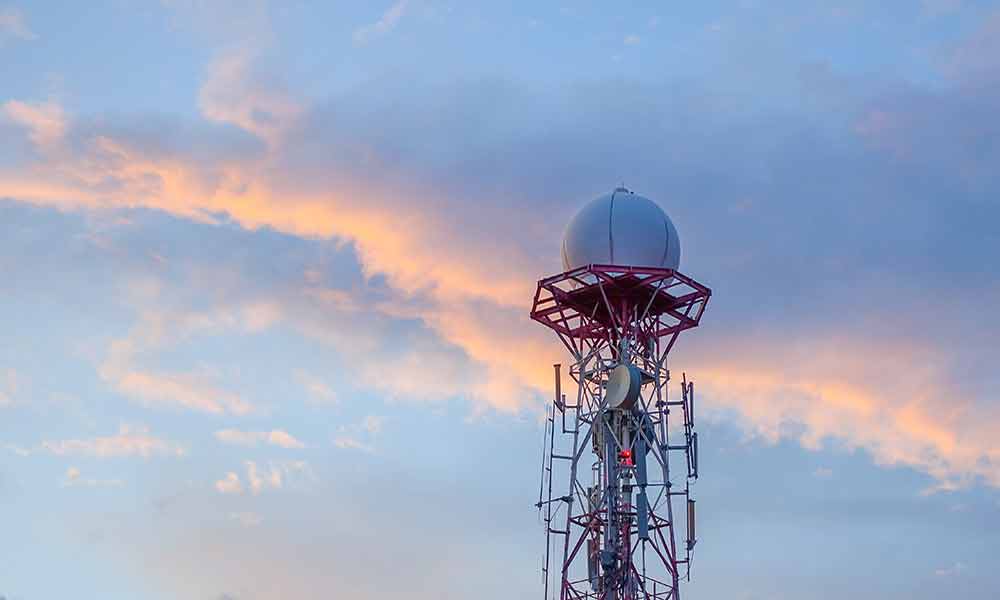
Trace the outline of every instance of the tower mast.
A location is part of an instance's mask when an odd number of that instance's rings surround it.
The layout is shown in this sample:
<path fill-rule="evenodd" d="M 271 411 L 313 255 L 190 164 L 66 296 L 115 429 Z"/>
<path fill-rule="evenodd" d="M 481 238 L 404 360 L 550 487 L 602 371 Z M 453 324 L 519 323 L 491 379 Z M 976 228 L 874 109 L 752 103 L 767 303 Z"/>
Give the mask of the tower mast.
<path fill-rule="evenodd" d="M 549 482 L 537 505 L 545 513 L 546 549 L 544 567 L 545 600 L 680 600 L 680 581 L 688 579 L 695 542 L 695 513 L 690 484 L 698 477 L 698 439 L 694 427 L 694 385 L 683 376 L 680 398 L 672 401 L 667 393 L 670 374 L 666 358 L 681 332 L 698 326 L 712 290 L 676 270 L 673 265 L 648 267 L 623 264 L 584 264 L 538 282 L 530 318 L 553 330 L 573 357 L 568 373 L 577 386 L 575 400 L 569 403 L 561 393 L 560 371 L 556 367 L 556 391 L 547 425 L 548 436 L 543 468 Z M 564 264 L 573 241 L 569 231 L 564 246 Z M 611 229 L 615 227 L 614 207 L 617 190 L 611 197 Z M 561 479 L 566 487 L 552 486 Z"/>

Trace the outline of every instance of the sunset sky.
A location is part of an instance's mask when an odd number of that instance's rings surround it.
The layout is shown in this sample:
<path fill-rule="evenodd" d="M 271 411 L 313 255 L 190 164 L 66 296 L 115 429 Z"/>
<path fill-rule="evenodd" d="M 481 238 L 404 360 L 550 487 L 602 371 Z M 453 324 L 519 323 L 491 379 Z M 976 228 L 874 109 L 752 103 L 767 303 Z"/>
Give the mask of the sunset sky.
<path fill-rule="evenodd" d="M 476 2 L 433 0 L 353 2 L 162 0 L 0 2 L 0 600 L 235 600 L 540 598 L 543 533 L 536 509 L 543 413 L 554 363 L 569 360 L 555 336 L 527 318 L 537 279 L 558 272 L 562 229 L 580 205 L 622 184 L 659 202 L 680 231 L 683 271 L 714 289 L 701 327 L 680 337 L 670 368 L 697 381 L 700 405 L 699 538 L 687 600 L 851 600 L 996 599 L 1000 589 L 1000 6 L 988 1 Z"/>

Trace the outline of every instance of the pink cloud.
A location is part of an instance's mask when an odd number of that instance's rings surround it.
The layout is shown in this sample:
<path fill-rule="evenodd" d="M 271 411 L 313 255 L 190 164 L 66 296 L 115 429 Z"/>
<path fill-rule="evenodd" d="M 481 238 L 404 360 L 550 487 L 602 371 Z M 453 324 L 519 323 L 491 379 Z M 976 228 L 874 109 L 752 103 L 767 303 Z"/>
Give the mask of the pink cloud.
<path fill-rule="evenodd" d="M 243 490 L 243 486 L 241 481 L 239 475 L 234 472 L 227 472 L 224 478 L 215 482 L 214 487 L 219 493 L 226 494 L 242 494 Z"/>
<path fill-rule="evenodd" d="M 231 429 L 216 431 L 215 438 L 223 443 L 247 446 L 254 446 L 263 443 L 288 449 L 300 449 L 306 447 L 303 443 L 283 430 L 260 431 L 256 432 L 250 431 L 242 431 Z"/>
<path fill-rule="evenodd" d="M 475 219 L 471 225 L 455 216 L 455 204 L 442 201 L 437 191 L 337 172 L 317 181 L 285 176 L 284 142 L 310 107 L 256 76 L 249 54 L 221 57 L 211 70 L 200 100 L 205 119 L 236 124 L 269 141 L 265 155 L 206 163 L 181 154 L 157 154 L 108 132 L 91 136 L 82 154 L 34 164 L 36 176 L 0 172 L 0 194 L 39 204 L 85 208 L 142 206 L 205 222 L 222 212 L 249 230 L 264 227 L 307 238 L 336 238 L 352 242 L 366 275 L 385 277 L 393 297 L 374 306 L 358 306 L 342 294 L 306 281 L 300 292 L 311 301 L 329 304 L 345 314 L 373 314 L 420 320 L 440 338 L 440 346 L 419 355 L 410 354 L 362 363 L 358 375 L 381 392 L 414 397 L 466 395 L 495 410 L 514 412 L 534 406 L 535 398 L 547 397 L 552 363 L 566 358 L 547 333 L 525 319 L 534 284 L 555 261 L 529 254 L 518 242 L 497 246 L 507 232 L 516 241 L 528 225 L 493 212 L 488 206 L 458 216 Z M 979 477 L 1000 486 L 1000 478 L 988 464 L 998 458 L 992 429 L 977 418 L 970 402 L 957 400 L 942 415 L 925 390 L 948 390 L 949 376 L 932 370 L 922 374 L 933 387 L 921 390 L 905 384 L 914 377 L 913 362 L 885 358 L 928 351 L 917 339 L 859 349 L 855 339 L 838 344 L 811 342 L 805 355 L 831 357 L 827 364 L 800 364 L 799 356 L 764 363 L 755 357 L 781 354 L 789 346 L 786 339 L 767 340 L 738 357 L 702 357 L 695 369 L 713 404 L 736 411 L 754 432 L 775 440 L 788 422 L 805 426 L 798 440 L 810 448 L 831 437 L 870 451 L 883 464 L 913 466 L 942 479 Z M 132 367 L 140 353 L 156 348 L 162 328 L 137 332 L 113 347 L 101 374 L 125 393 L 153 402 L 167 401 L 206 412 L 244 414 L 252 409 L 248 403 L 189 375 L 159 374 Z M 281 307 L 287 299 L 269 299 L 255 319 L 240 320 L 230 307 L 218 314 L 189 315 L 173 322 L 178 327 L 207 331 L 252 321 L 262 327 L 285 318 L 307 335 L 326 335 Z M 892 137 L 902 122 L 897 114 L 873 112 L 858 127 L 862 135 Z M 481 376 L 466 382 L 447 349 L 454 349 L 482 370 Z M 343 431 L 336 442 L 343 447 L 370 448 L 372 443 L 358 436 L 359 431 Z M 870 382 L 871 365 L 881 363 L 879 387 Z M 477 235 L 474 225 L 495 230 L 491 236 Z M 345 333 L 339 339 L 354 335 L 363 343 L 367 334 Z M 384 378 L 388 366 L 397 377 Z"/>
<path fill-rule="evenodd" d="M 199 372 L 177 372 L 167 373 L 143 368 L 136 364 L 141 357 L 200 331 L 239 327 L 254 330 L 271 324 L 271 315 L 262 318 L 253 304 L 240 312 L 218 312 L 211 314 L 146 311 L 137 326 L 132 329 L 127 337 L 111 342 L 107 356 L 99 368 L 99 375 L 123 394 L 152 406 L 173 406 L 213 414 L 249 415 L 257 410 L 254 406 L 239 395 L 215 385 L 209 373 Z"/>
<path fill-rule="evenodd" d="M 764 339 L 751 344 L 733 338 L 722 345 L 729 351 L 697 358 L 693 373 L 707 410 L 736 412 L 750 432 L 771 442 L 790 437 L 808 448 L 818 449 L 825 441 L 869 452 L 877 464 L 918 468 L 953 488 L 980 481 L 1000 488 L 1000 429 L 997 411 L 960 394 L 947 370 L 948 361 L 941 354 L 907 340 L 869 340 L 859 335 L 852 336 L 815 334 L 808 339 Z"/>
<path fill-rule="evenodd" d="M 182 446 L 151 435 L 147 427 L 141 426 L 121 425 L 117 435 L 84 439 L 74 439 L 47 441 L 42 442 L 42 448 L 51 453 L 59 456 L 72 455 L 81 455 L 102 458 L 113 458 L 133 456 L 148 458 L 155 456 L 184 456 L 187 452 Z"/>
<path fill-rule="evenodd" d="M 21 126 L 27 130 L 29 138 L 36 147 L 41 150 L 50 150 L 61 142 L 67 130 L 67 118 L 60 104 L 52 100 L 42 103 L 30 103 L 14 100 L 10 100 L 2 105 L 2 110 L 7 119 Z"/>
<path fill-rule="evenodd" d="M 303 109 L 290 95 L 273 86 L 269 86 L 259 80 L 260 76 L 255 69 L 255 52 L 246 46 L 221 54 L 210 64 L 206 80 L 200 91 L 199 105 L 206 119 L 235 125 L 273 143 L 279 142 L 280 137 L 301 114 Z"/>

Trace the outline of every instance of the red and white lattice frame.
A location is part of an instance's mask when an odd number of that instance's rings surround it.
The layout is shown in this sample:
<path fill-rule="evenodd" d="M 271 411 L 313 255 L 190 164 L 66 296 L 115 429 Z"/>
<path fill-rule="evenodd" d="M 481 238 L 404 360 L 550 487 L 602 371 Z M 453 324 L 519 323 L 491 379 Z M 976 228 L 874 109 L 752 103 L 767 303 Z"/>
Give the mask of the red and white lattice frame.
<path fill-rule="evenodd" d="M 712 290 L 674 269 L 591 264 L 538 281 L 530 318 L 554 330 L 572 353 L 579 357 L 589 342 L 615 339 L 633 333 L 639 343 L 655 342 L 659 354 L 666 356 L 680 332 L 698 326 Z"/>

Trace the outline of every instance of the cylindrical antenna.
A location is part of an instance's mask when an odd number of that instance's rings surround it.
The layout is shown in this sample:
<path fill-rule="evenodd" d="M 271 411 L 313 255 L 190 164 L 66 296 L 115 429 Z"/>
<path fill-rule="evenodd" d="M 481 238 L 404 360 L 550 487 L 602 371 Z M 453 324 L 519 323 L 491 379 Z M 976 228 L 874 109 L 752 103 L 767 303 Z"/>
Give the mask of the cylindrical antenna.
<path fill-rule="evenodd" d="M 696 528 L 695 509 L 695 500 L 689 498 L 687 502 L 688 540 L 688 546 L 689 550 L 694 547 L 697 540 L 695 526 Z"/>
<path fill-rule="evenodd" d="M 561 364 L 558 363 L 554 364 L 555 392 L 554 403 L 562 412 L 564 409 L 563 397 L 561 391 Z"/>
<path fill-rule="evenodd" d="M 691 450 L 692 454 L 692 467 L 693 465 L 692 474 L 694 479 L 697 479 L 698 475 L 698 433 L 694 432 L 692 435 L 692 446 Z"/>
<path fill-rule="evenodd" d="M 690 406 L 689 409 L 690 416 L 691 426 L 694 427 L 695 417 L 695 409 L 694 386 L 694 381 L 688 383 L 689 393 L 688 392 Z"/>

